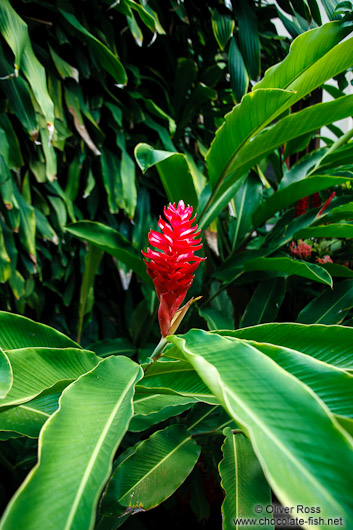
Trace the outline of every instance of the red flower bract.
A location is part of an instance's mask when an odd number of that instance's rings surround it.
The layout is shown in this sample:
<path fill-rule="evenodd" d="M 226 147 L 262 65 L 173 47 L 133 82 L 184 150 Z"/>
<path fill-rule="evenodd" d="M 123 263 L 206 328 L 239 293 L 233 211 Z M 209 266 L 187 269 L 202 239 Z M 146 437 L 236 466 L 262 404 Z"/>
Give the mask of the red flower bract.
<path fill-rule="evenodd" d="M 174 203 L 164 207 L 164 215 L 167 221 L 160 217 L 158 224 L 162 233 L 150 229 L 148 237 L 149 244 L 159 250 L 153 250 L 148 247 L 146 252 L 141 253 L 151 261 L 146 261 L 148 275 L 152 278 L 160 304 L 158 314 L 159 321 L 162 337 L 168 335 L 173 317 L 184 299 L 194 277 L 194 273 L 200 262 L 206 259 L 194 255 L 194 252 L 202 248 L 201 238 L 197 238 L 202 231 L 197 229 L 197 225 L 191 226 L 196 218 L 196 214 L 191 220 L 192 207 L 186 206 L 181 199 L 176 208 Z"/>

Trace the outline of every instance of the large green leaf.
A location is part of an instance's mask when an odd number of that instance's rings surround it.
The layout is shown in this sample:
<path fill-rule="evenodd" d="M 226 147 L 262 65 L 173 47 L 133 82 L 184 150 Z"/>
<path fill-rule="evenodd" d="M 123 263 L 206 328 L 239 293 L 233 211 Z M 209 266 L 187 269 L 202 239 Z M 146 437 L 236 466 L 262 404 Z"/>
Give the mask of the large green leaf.
<path fill-rule="evenodd" d="M 270 258 L 264 257 L 259 258 L 246 262 L 245 267 L 245 271 L 254 271 L 258 270 L 265 271 L 276 271 L 288 275 L 297 275 L 303 277 L 332 286 L 332 278 L 328 272 L 318 265 L 301 260 L 297 260 L 287 257 Z"/>
<path fill-rule="evenodd" d="M 353 95 L 349 95 L 338 99 L 324 103 L 319 103 L 287 116 L 278 121 L 275 125 L 263 131 L 250 141 L 239 151 L 238 156 L 234 157 L 226 172 L 229 177 L 225 182 L 219 193 L 229 186 L 246 171 L 252 167 L 276 148 L 292 139 L 309 132 L 313 132 L 322 127 L 335 121 L 350 116 L 353 99 Z M 258 116 L 258 110 L 254 100 L 254 105 L 251 112 Z M 267 93 L 265 90 L 259 93 Z M 254 94 L 258 93 L 256 90 Z"/>
<path fill-rule="evenodd" d="M 171 425 L 165 429 L 154 433 L 150 438 L 140 443 L 134 452 L 119 465 L 109 481 L 102 505 L 102 511 L 108 515 L 121 511 L 121 506 L 126 507 L 131 511 L 148 510 L 158 505 L 171 496 L 174 492 L 184 481 L 192 470 L 198 459 L 201 449 L 191 437 L 189 432 L 181 425 Z"/>
<path fill-rule="evenodd" d="M 319 296 L 315 298 L 306 306 L 302 310 L 298 316 L 297 321 L 304 324 L 340 324 L 352 306 L 353 307 L 353 280 L 347 280 L 336 285 L 333 291 L 329 289 L 322 292 Z"/>
<path fill-rule="evenodd" d="M 198 199 L 195 184 L 192 173 L 187 160 L 184 154 L 167 151 L 157 150 L 147 144 L 141 143 L 135 147 L 135 156 L 138 164 L 143 172 L 147 171 L 151 167 L 156 166 L 158 172 L 160 176 L 162 184 L 167 195 L 169 201 L 178 203 L 182 198 L 186 204 L 190 204 L 197 209 L 198 203 Z"/>
<path fill-rule="evenodd" d="M 11 388 L 13 381 L 13 377 L 11 365 L 7 355 L 0 347 L 0 399 L 5 398 Z"/>
<path fill-rule="evenodd" d="M 339 368 L 353 370 L 353 365 L 352 350 L 353 332 L 352 328 L 341 326 L 306 325 L 295 323 L 270 323 L 233 331 L 223 331 L 219 334 L 260 342 L 264 342 L 282 346 L 307 354 L 325 363 L 331 364 Z"/>
<path fill-rule="evenodd" d="M 14 432 L 33 438 L 38 438 L 41 429 L 44 424 L 55 411 L 58 407 L 58 400 L 60 396 L 60 393 L 54 393 L 39 397 L 26 403 L 10 407 L 6 407 L 0 411 L 0 431 L 5 432 Z"/>
<path fill-rule="evenodd" d="M 218 404 L 217 400 L 203 382 L 190 364 L 182 360 L 168 361 L 158 361 L 151 365 L 145 370 L 145 376 L 136 389 L 138 394 L 149 394 L 153 391 L 160 394 L 175 394 L 205 402 L 211 404 Z"/>
<path fill-rule="evenodd" d="M 84 350 L 69 348 L 59 348 L 29 347 L 24 349 L 8 350 L 7 354 L 11 364 L 13 372 L 13 384 L 9 392 L 5 398 L 0 401 L 0 407 L 23 403 L 31 400 L 45 390 L 50 388 L 59 383 L 65 386 L 78 377 L 92 369 L 101 360 L 94 353 Z"/>
<path fill-rule="evenodd" d="M 96 57 L 98 62 L 115 80 L 118 84 L 125 85 L 127 82 L 127 77 L 126 72 L 122 64 L 116 56 L 101 42 L 81 24 L 73 14 L 66 12 L 61 9 L 59 10 L 65 19 L 79 34 L 87 43 Z"/>
<path fill-rule="evenodd" d="M 89 243 L 114 256 L 130 268 L 142 279 L 151 285 L 151 280 L 146 271 L 146 267 L 139 252 L 135 249 L 129 241 L 118 232 L 112 228 L 101 223 L 89 221 L 80 221 L 65 227 L 66 231 L 84 241 L 88 241 Z"/>
<path fill-rule="evenodd" d="M 347 527 L 353 524 L 353 511 L 350 494 L 350 478 L 347 473 L 347 467 L 353 465 L 353 440 L 343 431 L 327 408 L 308 387 L 283 369 L 257 349 L 239 340 L 193 329 L 183 336 L 170 338 L 195 368 L 232 417 L 242 426 L 249 437 L 269 483 L 281 503 L 286 506 L 320 506 L 322 518 L 342 517 Z M 340 458 L 332 458 L 332 454 L 340 454 Z M 293 514 L 297 515 L 298 511 L 294 510 Z"/>
<path fill-rule="evenodd" d="M 252 341 L 247 342 L 273 359 L 280 366 L 295 376 L 312 389 L 322 400 L 334 414 L 345 416 L 353 418 L 353 376 L 343 370 L 321 361 L 295 350 L 269 344 Z"/>
<path fill-rule="evenodd" d="M 0 311 L 0 347 L 5 350 L 10 350 L 29 347 L 75 348 L 80 348 L 75 342 L 60 332 L 46 325 L 37 323 L 23 316 Z"/>
<path fill-rule="evenodd" d="M 352 29 L 343 27 L 339 22 L 332 22 L 304 33 L 297 37 L 291 45 L 290 51 L 286 58 L 280 63 L 268 69 L 265 74 L 263 79 L 256 85 L 256 89 L 263 88 L 270 88 L 274 87 L 285 88 L 290 85 L 318 61 L 332 50 Z"/>
<path fill-rule="evenodd" d="M 215 138 L 212 142 L 206 158 L 208 166 L 210 183 L 213 189 L 219 180 L 224 180 L 233 170 L 233 166 L 237 158 L 237 154 L 247 141 L 269 123 L 279 106 L 284 104 L 291 100 L 293 96 L 293 92 L 284 90 L 274 89 L 268 90 L 258 90 L 245 95 L 240 104 L 236 105 L 234 109 L 225 116 L 225 120 L 222 126 L 217 130 Z"/>
<path fill-rule="evenodd" d="M 316 175 L 288 185 L 287 187 L 276 192 L 263 202 L 255 212 L 253 216 L 253 221 L 255 226 L 259 226 L 272 217 L 275 213 L 305 197 L 333 186 L 343 184 L 348 181 L 346 177 L 324 176 L 316 176 Z"/>
<path fill-rule="evenodd" d="M 221 484 L 225 492 L 225 498 L 222 505 L 223 523 L 223 530 L 242 530 L 247 527 L 251 529 L 256 526 L 243 525 L 239 520 L 245 518 L 253 518 L 262 517 L 253 510 L 257 506 L 265 507 L 271 504 L 271 491 L 265 478 L 259 462 L 254 452 L 250 442 L 242 433 L 234 434 L 228 426 L 224 431 L 225 439 L 222 446 L 223 458 L 219 465 L 219 470 L 221 477 Z M 273 525 L 270 524 L 265 527 L 273 530 Z"/>
<path fill-rule="evenodd" d="M 20 528 L 43 530 L 48 528 L 48 521 L 55 521 L 56 530 L 80 528 L 90 529 L 94 527 L 95 513 L 98 499 L 111 470 L 113 456 L 127 428 L 133 413 L 132 401 L 135 382 L 142 377 L 142 369 L 131 360 L 123 357 L 111 357 L 103 360 L 95 369 L 80 378 L 63 392 L 58 411 L 49 419 L 40 435 L 38 463 L 30 473 L 7 507 L 1 523 L 1 529 Z"/>
<path fill-rule="evenodd" d="M 334 223 L 326 225 L 304 228 L 298 231 L 295 235 L 296 238 L 353 238 L 353 224 L 349 223 L 342 223 Z"/>

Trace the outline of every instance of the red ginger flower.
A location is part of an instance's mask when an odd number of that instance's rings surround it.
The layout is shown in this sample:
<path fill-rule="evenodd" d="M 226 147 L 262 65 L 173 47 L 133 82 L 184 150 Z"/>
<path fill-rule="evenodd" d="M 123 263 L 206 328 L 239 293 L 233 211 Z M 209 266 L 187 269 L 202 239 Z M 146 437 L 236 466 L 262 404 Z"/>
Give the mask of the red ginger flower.
<path fill-rule="evenodd" d="M 206 259 L 194 255 L 194 252 L 202 248 L 201 238 L 195 239 L 202 231 L 197 229 L 197 225 L 191 226 L 196 218 L 196 214 L 191 220 L 192 207 L 186 206 L 181 199 L 176 208 L 174 203 L 164 207 L 164 216 L 170 222 L 167 222 L 160 217 L 158 223 L 162 233 L 150 229 L 148 237 L 150 245 L 156 247 L 158 251 L 147 248 L 147 252 L 141 252 L 149 261 L 144 260 L 147 266 L 147 272 L 153 281 L 160 304 L 158 313 L 158 317 L 162 336 L 164 337 L 168 335 L 173 317 L 177 311 L 193 281 L 194 273 L 200 262 Z"/>

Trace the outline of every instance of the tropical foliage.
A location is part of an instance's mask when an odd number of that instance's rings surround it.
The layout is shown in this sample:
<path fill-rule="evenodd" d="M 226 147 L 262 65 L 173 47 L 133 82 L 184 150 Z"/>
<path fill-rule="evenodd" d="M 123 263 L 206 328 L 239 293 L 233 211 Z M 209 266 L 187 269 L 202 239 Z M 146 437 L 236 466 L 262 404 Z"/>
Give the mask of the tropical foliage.
<path fill-rule="evenodd" d="M 353 65 L 352 3 L 284 1 L 266 5 L 256 1 L 207 2 L 201 7 L 190 1 L 51 2 L 3 0 L 0 4 L 0 297 L 0 424 L 3 512 L 0 529 L 83 529 L 150 528 L 174 512 L 176 518 L 226 529 L 256 527 L 256 521 L 246 525 L 237 518 L 259 519 L 266 506 L 278 501 L 310 528 L 309 516 L 323 519 L 315 525 L 323 529 L 329 520 L 341 519 L 343 529 L 353 527 L 353 511 L 349 470 L 353 465 L 353 355 L 353 255 L 352 130 L 342 130 L 341 120 L 351 117 L 353 97 L 347 90 Z M 202 257 L 187 297 L 203 297 L 190 304 L 178 331 L 159 342 L 158 299 L 140 251 L 146 251 L 148 230 L 155 229 L 164 205 L 182 200 L 196 211 L 203 238 Z M 291 37 L 279 36 L 274 23 L 279 17 Z M 304 516 L 298 506 L 317 508 Z"/>

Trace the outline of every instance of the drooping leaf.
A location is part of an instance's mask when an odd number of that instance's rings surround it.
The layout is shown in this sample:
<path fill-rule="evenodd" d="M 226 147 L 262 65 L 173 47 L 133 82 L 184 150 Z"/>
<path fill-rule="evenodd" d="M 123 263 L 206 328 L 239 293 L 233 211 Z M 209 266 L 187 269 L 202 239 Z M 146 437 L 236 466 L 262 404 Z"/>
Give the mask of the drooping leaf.
<path fill-rule="evenodd" d="M 240 530 L 244 526 L 237 520 L 248 518 L 255 519 L 260 518 L 254 510 L 256 506 L 264 507 L 271 504 L 271 491 L 264 476 L 261 466 L 254 452 L 250 442 L 243 434 L 234 434 L 228 426 L 224 431 L 225 438 L 222 446 L 223 458 L 219 465 L 219 470 L 221 478 L 221 484 L 225 492 L 225 498 L 222 505 L 223 525 L 223 530 L 229 530 L 233 529 Z M 268 524 L 267 527 L 273 529 L 273 525 Z"/>
<path fill-rule="evenodd" d="M 344 318 L 348 313 L 349 309 L 353 306 L 353 280 L 346 280 L 346 281 L 336 284 L 334 290 L 329 289 L 324 291 L 305 306 L 299 314 L 296 321 L 305 324 L 313 323 L 318 324 L 340 324 Z"/>
<path fill-rule="evenodd" d="M 0 411 L 0 431 L 5 432 L 13 432 L 33 438 L 38 438 L 41 429 L 44 424 L 55 411 L 58 407 L 58 400 L 60 396 L 60 393 L 53 393 L 35 399 L 22 404 L 10 407 L 6 407 Z"/>
<path fill-rule="evenodd" d="M 134 453 L 125 459 L 117 468 L 109 482 L 102 505 L 102 512 L 110 515 L 120 511 L 122 506 L 128 508 L 132 511 L 141 509 L 148 510 L 158 505 L 171 496 L 191 472 L 198 459 L 200 453 L 200 449 L 183 425 L 172 425 L 163 430 L 155 432 L 152 436 L 138 445 Z"/>
<path fill-rule="evenodd" d="M 11 350 L 23 348 L 34 347 L 63 348 L 79 348 L 79 345 L 62 333 L 44 324 L 40 324 L 23 316 L 9 313 L 4 311 L 0 311 L 0 347 L 5 350 Z"/>
<path fill-rule="evenodd" d="M 84 350 L 69 348 L 28 347 L 22 349 L 8 350 L 7 355 L 11 364 L 13 375 L 13 383 L 9 392 L 0 402 L 1 408 L 18 404 L 24 403 L 33 399 L 45 390 L 50 388 L 59 383 L 65 386 L 83 374 L 87 372 L 96 366 L 100 359 L 91 352 Z"/>
<path fill-rule="evenodd" d="M 113 77 L 118 84 L 123 85 L 127 84 L 127 75 L 124 67 L 118 58 L 100 41 L 81 24 L 74 15 L 60 9 L 59 10 L 65 19 L 80 35 L 88 44 L 92 51 L 95 55 L 99 64 Z"/>
<path fill-rule="evenodd" d="M 82 240 L 86 241 L 95 246 L 114 256 L 127 265 L 131 269 L 135 271 L 138 276 L 149 284 L 151 284 L 151 280 L 147 274 L 145 265 L 138 251 L 132 246 L 130 242 L 126 239 L 117 231 L 101 223 L 86 221 L 80 221 L 66 227 L 66 231 Z"/>
<path fill-rule="evenodd" d="M 342 223 L 334 223 L 326 225 L 309 227 L 299 230 L 295 236 L 295 237 L 300 238 L 317 238 L 321 237 L 326 238 L 345 238 L 349 239 L 353 237 L 353 224 L 349 223 Z"/>
<path fill-rule="evenodd" d="M 194 179 L 186 158 L 184 154 L 158 150 L 154 149 L 147 144 L 139 143 L 135 149 L 135 156 L 140 168 L 144 171 L 155 165 L 160 176 L 161 180 L 169 201 L 177 204 L 182 198 L 186 204 L 190 204 L 197 209 L 198 201 Z"/>
<path fill-rule="evenodd" d="M 312 280 L 332 286 L 332 278 L 328 272 L 318 265 L 307 262 L 303 260 L 297 260 L 287 257 L 269 258 L 265 257 L 261 257 L 245 263 L 245 270 L 250 271 L 260 270 L 277 271 L 286 275 L 296 275 L 311 279 Z"/>

